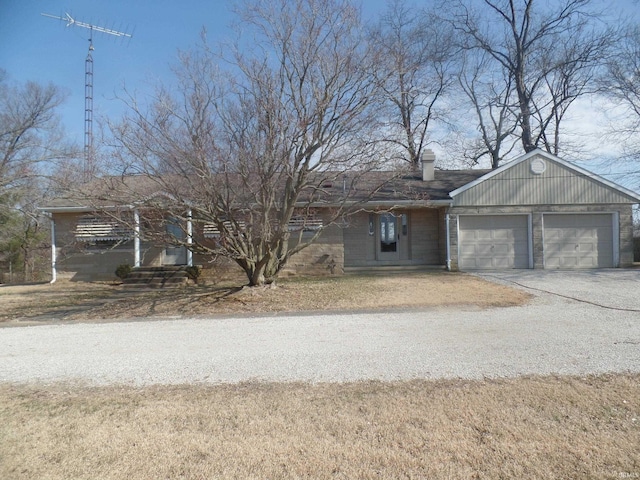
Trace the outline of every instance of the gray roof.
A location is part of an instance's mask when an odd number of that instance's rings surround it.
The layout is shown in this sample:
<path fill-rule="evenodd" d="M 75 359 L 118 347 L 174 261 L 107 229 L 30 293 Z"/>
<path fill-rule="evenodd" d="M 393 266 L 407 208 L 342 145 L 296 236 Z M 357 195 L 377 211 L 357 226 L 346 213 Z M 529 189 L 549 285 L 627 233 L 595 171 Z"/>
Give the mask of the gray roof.
<path fill-rule="evenodd" d="M 451 201 L 449 193 L 479 178 L 491 170 L 434 170 L 434 180 L 422 181 L 421 172 L 400 174 L 388 171 L 371 171 L 363 173 L 343 174 L 322 174 L 322 180 L 318 184 L 322 191 L 322 203 L 330 204 L 340 201 L 348 189 L 349 201 L 384 204 L 398 202 L 403 204 L 416 203 Z M 92 181 L 74 191 L 51 200 L 43 210 L 62 210 L 87 209 L 98 206 L 120 206 L 138 203 L 143 198 L 165 193 L 160 184 L 145 176 L 103 177 Z"/>
<path fill-rule="evenodd" d="M 368 193 L 372 191 L 379 185 L 384 185 L 368 200 L 372 202 L 407 201 L 451 201 L 449 193 L 479 178 L 491 170 L 434 170 L 434 180 L 428 181 L 423 181 L 420 173 L 407 174 L 388 180 L 389 172 L 369 172 L 357 180 L 357 191 L 354 199 L 361 200 L 366 198 Z M 361 196 L 357 192 L 362 192 Z"/>

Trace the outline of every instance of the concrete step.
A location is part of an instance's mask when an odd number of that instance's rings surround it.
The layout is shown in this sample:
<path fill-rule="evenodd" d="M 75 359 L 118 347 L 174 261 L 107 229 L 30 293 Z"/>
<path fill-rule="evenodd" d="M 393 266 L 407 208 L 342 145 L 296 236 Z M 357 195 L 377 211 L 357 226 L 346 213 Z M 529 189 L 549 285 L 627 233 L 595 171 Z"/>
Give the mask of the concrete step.
<path fill-rule="evenodd" d="M 166 266 L 168 267 L 142 267 L 134 268 L 128 277 L 122 281 L 124 286 L 134 288 L 154 288 L 179 287 L 187 284 L 189 278 L 184 267 Z"/>

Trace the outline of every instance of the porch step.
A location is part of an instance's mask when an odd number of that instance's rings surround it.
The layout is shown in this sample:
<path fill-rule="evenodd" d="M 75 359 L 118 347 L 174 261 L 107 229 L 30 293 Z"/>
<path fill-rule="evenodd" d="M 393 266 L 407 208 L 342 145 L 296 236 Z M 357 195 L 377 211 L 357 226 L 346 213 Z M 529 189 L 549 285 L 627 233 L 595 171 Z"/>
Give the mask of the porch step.
<path fill-rule="evenodd" d="M 178 287 L 186 285 L 189 278 L 184 267 L 178 266 L 164 266 L 162 267 L 142 267 L 134 268 L 127 278 L 123 280 L 123 285 L 130 288 L 157 288 Z"/>

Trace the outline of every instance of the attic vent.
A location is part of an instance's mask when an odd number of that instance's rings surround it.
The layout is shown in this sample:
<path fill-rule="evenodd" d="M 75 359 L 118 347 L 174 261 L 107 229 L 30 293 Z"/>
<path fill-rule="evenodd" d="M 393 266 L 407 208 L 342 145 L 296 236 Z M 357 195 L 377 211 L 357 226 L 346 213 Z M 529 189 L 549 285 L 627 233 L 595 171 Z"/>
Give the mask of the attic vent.
<path fill-rule="evenodd" d="M 531 172 L 536 175 L 537 175 L 543 174 L 546 169 L 546 163 L 543 159 L 539 158 L 535 158 L 531 160 L 530 165 Z"/>
<path fill-rule="evenodd" d="M 74 233 L 76 241 L 88 242 L 111 241 L 116 241 L 127 240 L 133 237 L 133 233 L 132 229 L 120 223 L 115 219 L 107 217 L 93 216 L 82 216 L 78 221 Z"/>

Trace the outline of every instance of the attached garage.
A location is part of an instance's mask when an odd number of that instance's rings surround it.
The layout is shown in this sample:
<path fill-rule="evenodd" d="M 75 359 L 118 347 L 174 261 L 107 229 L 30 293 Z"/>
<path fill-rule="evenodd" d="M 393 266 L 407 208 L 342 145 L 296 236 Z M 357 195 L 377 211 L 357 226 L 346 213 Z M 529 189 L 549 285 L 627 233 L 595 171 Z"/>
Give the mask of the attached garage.
<path fill-rule="evenodd" d="M 449 192 L 453 202 L 446 215 L 447 247 L 447 264 L 450 269 L 468 270 L 522 268 L 547 269 L 576 269 L 628 267 L 633 265 L 633 228 L 632 205 L 640 203 L 640 195 L 546 152 L 535 150 L 483 175 L 463 186 Z"/>
<path fill-rule="evenodd" d="M 616 266 L 614 239 L 614 214 L 601 213 L 603 214 L 543 214 L 544 266 L 547 269 L 610 268 Z"/>
<path fill-rule="evenodd" d="M 468 216 L 462 215 L 458 217 L 459 223 L 459 268 L 468 270 L 485 269 L 519 269 L 530 268 L 530 250 L 529 219 L 528 215 L 478 215 Z"/>

